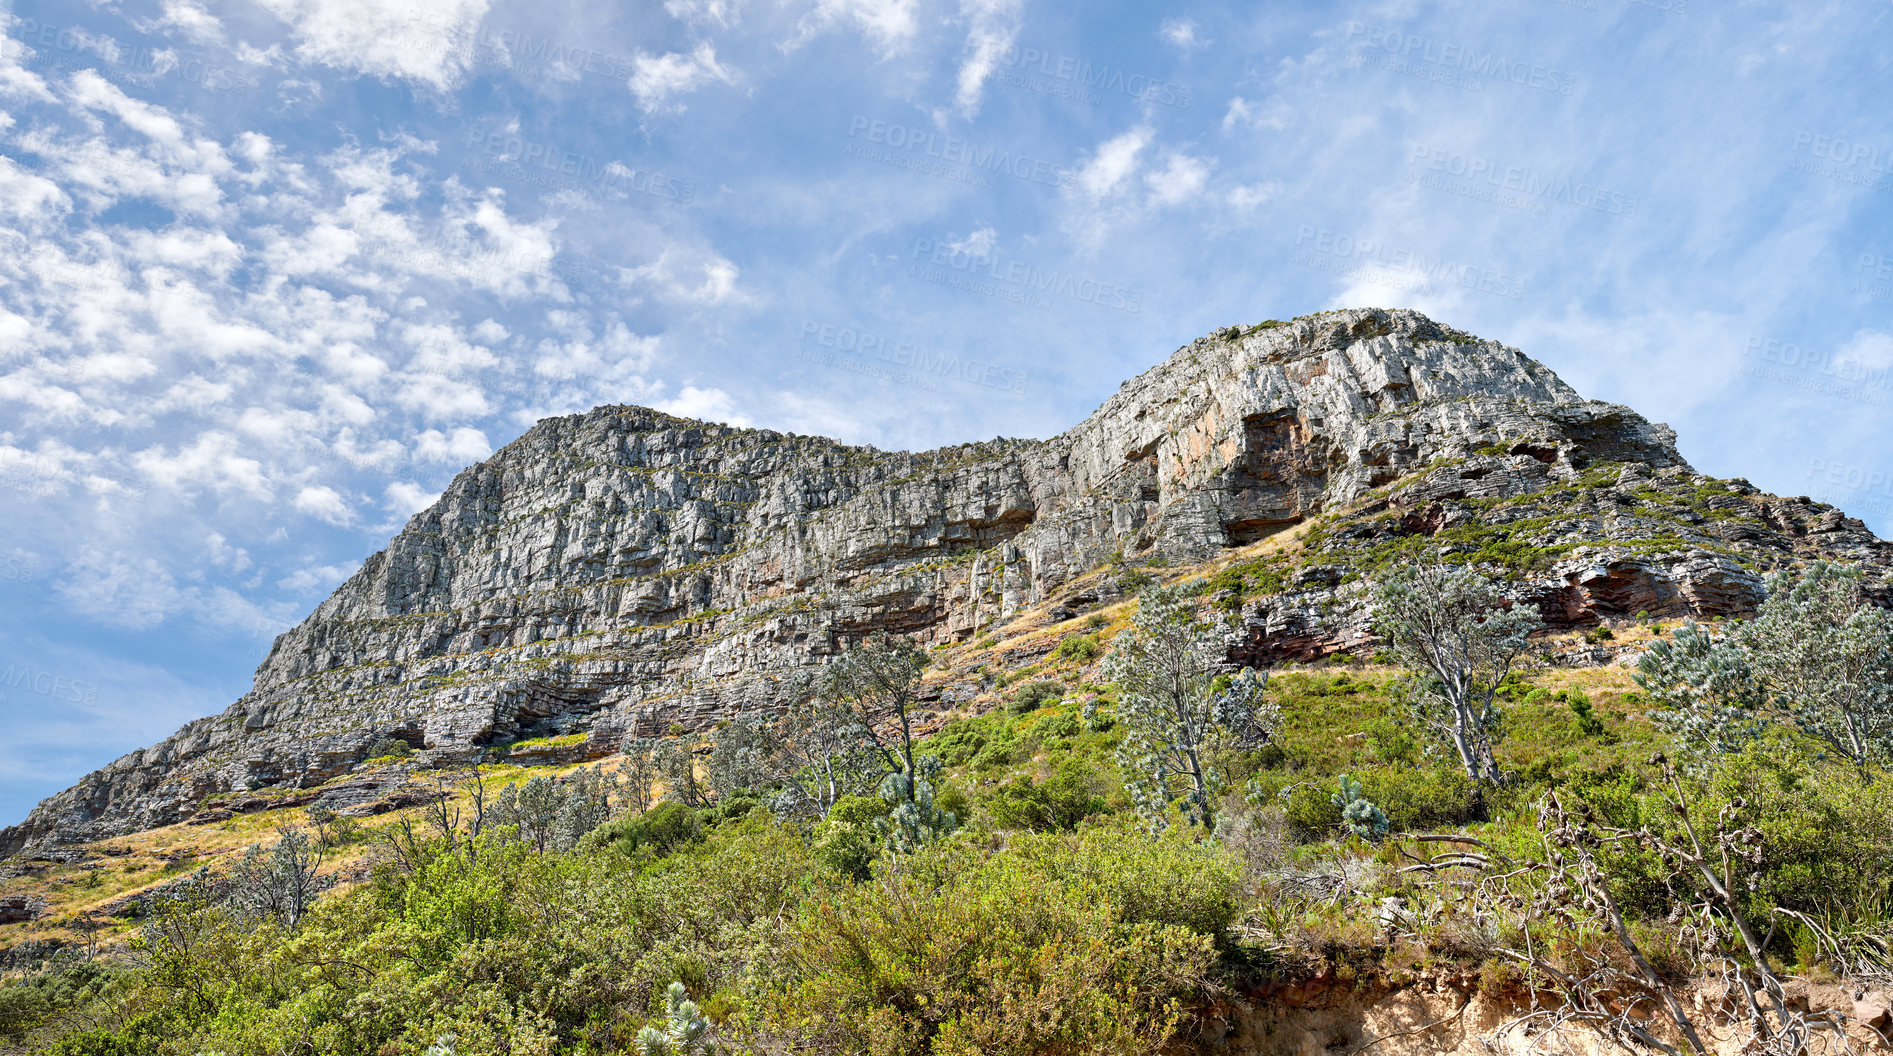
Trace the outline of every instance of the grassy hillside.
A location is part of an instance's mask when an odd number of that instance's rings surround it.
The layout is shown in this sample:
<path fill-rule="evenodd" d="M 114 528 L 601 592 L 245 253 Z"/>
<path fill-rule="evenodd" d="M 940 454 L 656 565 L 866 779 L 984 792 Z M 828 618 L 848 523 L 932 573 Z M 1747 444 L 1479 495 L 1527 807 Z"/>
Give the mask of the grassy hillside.
<path fill-rule="evenodd" d="M 945 764 L 934 791 L 960 827 L 916 853 L 894 854 L 877 823 L 890 805 L 872 796 L 844 798 L 822 819 L 779 819 L 753 796 L 624 812 L 569 850 L 538 850 L 502 829 L 468 837 L 476 784 L 465 774 L 405 774 L 410 785 L 443 789 L 461 830 L 431 828 L 429 808 L 410 807 L 326 829 L 328 892 L 297 922 L 241 913 L 211 894 L 245 849 L 310 822 L 306 811 L 254 797 L 226 820 L 168 827 L 87 848 L 71 862 L 31 862 L 8 890 L 45 902 L 40 920 L 5 928 L 18 960 L 0 992 L 0 1033 L 12 1050 L 67 1053 L 599 1053 L 625 1051 L 644 1027 L 666 1023 L 668 986 L 681 981 L 725 1051 L 1119 1053 L 1189 1045 L 1242 995 L 1314 977 L 1372 992 L 1426 978 L 1513 993 L 1571 994 L 1561 979 L 1613 968 L 1622 988 L 1628 945 L 1562 884 L 1565 846 L 1585 846 L 1638 953 L 1668 986 L 1713 970 L 1720 954 L 1685 868 L 1660 845 L 1686 835 L 1665 796 L 1680 790 L 1693 816 L 1753 830 L 1755 854 L 1734 897 L 1748 915 L 1772 921 L 1764 946 L 1777 971 L 1818 979 L 1880 971 L 1893 879 L 1893 781 L 1837 764 L 1786 729 L 1674 787 L 1655 756 L 1667 747 L 1626 667 L 1534 664 L 1504 683 L 1503 785 L 1479 787 L 1427 743 L 1400 702 L 1402 672 L 1366 657 L 1276 667 L 1267 686 L 1282 722 L 1263 748 L 1225 754 L 1216 833 L 1178 824 L 1152 836 L 1133 810 L 1115 754 L 1125 731 L 1100 666 L 1136 604 L 1118 600 L 1077 614 L 1042 605 L 966 643 L 933 651 L 928 686 L 979 686 L 978 695 L 924 720 L 922 749 Z M 1199 581 L 1206 614 L 1278 583 L 1318 524 L 1195 569 L 1106 569 L 1095 576 Z M 1541 659 L 1603 647 L 1629 654 L 1674 628 L 1651 622 L 1543 637 Z M 477 782 L 488 803 L 508 784 L 591 769 L 617 775 L 619 758 L 577 767 L 483 766 Z M 1349 833 L 1337 797 L 1346 775 L 1390 822 L 1384 840 Z M 1660 989 L 1606 999 L 1610 1017 L 1647 1016 Z M 103 955 L 29 963 L 27 952 L 57 943 Z M 1643 837 L 1558 841 L 1613 825 Z M 365 764 L 401 776 L 410 764 L 389 757 Z"/>

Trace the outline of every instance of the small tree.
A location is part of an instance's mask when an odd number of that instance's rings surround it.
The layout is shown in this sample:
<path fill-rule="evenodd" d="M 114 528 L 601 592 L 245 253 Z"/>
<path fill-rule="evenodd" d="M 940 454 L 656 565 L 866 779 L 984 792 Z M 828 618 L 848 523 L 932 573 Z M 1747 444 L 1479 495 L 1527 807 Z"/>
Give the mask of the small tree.
<path fill-rule="evenodd" d="M 478 839 L 488 824 L 488 797 L 484 776 L 476 763 L 468 763 L 463 777 L 457 778 L 449 771 L 435 771 L 428 776 L 429 789 L 418 814 L 407 814 L 378 832 L 383 852 L 390 853 L 403 871 L 414 872 L 439 848 L 452 853 L 464 853 L 469 861 L 476 860 L 481 844 Z M 467 794 L 464 811 L 459 796 L 463 785 Z"/>
<path fill-rule="evenodd" d="M 1633 679 L 1662 709 L 1651 714 L 1658 727 L 1671 735 L 1689 769 L 1700 769 L 1716 756 L 1742 751 L 1743 746 L 1759 737 L 1766 724 L 1759 714 L 1768 697 L 1756 680 L 1746 651 L 1738 643 L 1717 637 L 1691 621 L 1678 629 L 1670 640 L 1657 640 L 1639 661 Z"/>
<path fill-rule="evenodd" d="M 716 732 L 707 764 L 710 785 L 719 799 L 770 790 L 782 782 L 781 763 L 782 743 L 773 726 L 765 716 L 751 714 L 736 717 Z"/>
<path fill-rule="evenodd" d="M 1400 569 L 1376 583 L 1374 624 L 1398 662 L 1420 676 L 1407 685 L 1406 699 L 1416 719 L 1451 745 L 1466 773 L 1476 780 L 1498 784 L 1502 779 L 1494 753 L 1501 720 L 1497 689 L 1528 649 L 1528 635 L 1542 626 L 1538 616 L 1523 606 L 1513 606 L 1494 584 L 1473 570 L 1431 562 Z"/>
<path fill-rule="evenodd" d="M 266 852 L 260 845 L 251 845 L 229 873 L 224 901 L 242 915 L 254 919 L 271 919 L 293 929 L 328 883 L 318 872 L 324 857 L 324 845 L 302 829 L 280 828 L 278 842 Z"/>
<path fill-rule="evenodd" d="M 1893 759 L 1893 615 L 1867 602 L 1860 590 L 1858 572 L 1830 562 L 1816 561 L 1797 579 L 1781 572 L 1767 579 L 1769 595 L 1754 620 L 1738 632 L 1750 664 L 1773 706 L 1870 778 L 1869 764 Z"/>
<path fill-rule="evenodd" d="M 778 795 L 777 810 L 783 813 L 812 813 L 824 815 L 845 796 L 870 794 L 888 768 L 873 733 L 851 709 L 815 701 L 794 706 L 780 726 L 780 764 L 785 773 L 785 782 Z"/>
<path fill-rule="evenodd" d="M 1386 835 L 1390 827 L 1390 820 L 1384 812 L 1366 796 L 1360 782 L 1343 773 L 1340 778 L 1338 792 L 1330 796 L 1331 802 L 1341 809 L 1342 822 L 1349 832 L 1364 839 L 1377 841 Z"/>
<path fill-rule="evenodd" d="M 822 695 L 850 710 L 860 726 L 867 731 L 886 764 L 886 772 L 916 774 L 911 717 L 927 660 L 923 652 L 908 638 L 877 632 L 830 665 Z M 914 786 L 911 781 L 906 786 L 911 796 Z M 892 727 L 890 732 L 882 734 L 883 727 Z"/>
<path fill-rule="evenodd" d="M 919 757 L 917 774 L 898 772 L 885 774 L 878 793 L 893 808 L 887 816 L 875 820 L 876 828 L 886 839 L 888 848 L 896 853 L 912 853 L 954 831 L 960 825 L 956 814 L 936 806 L 931 779 L 943 768 L 940 760 L 931 754 Z"/>
<path fill-rule="evenodd" d="M 586 768 L 564 777 L 536 777 L 524 783 L 507 786 L 497 798 L 489 814 L 489 825 L 514 826 L 519 839 L 531 844 L 537 851 L 573 849 L 581 838 L 610 817 L 612 784 L 598 769 Z"/>
<path fill-rule="evenodd" d="M 667 792 L 666 798 L 694 809 L 708 805 L 712 797 L 697 778 L 694 754 L 685 742 L 674 738 L 658 742 L 653 749 L 653 765 L 666 786 Z"/>
<path fill-rule="evenodd" d="M 672 982 L 666 994 L 667 1008 L 664 1028 L 648 1026 L 641 1029 L 636 1040 L 636 1053 L 640 1056 L 707 1056 L 715 1049 L 704 1037 L 709 1025 L 699 1014 L 698 1006 L 687 998 L 687 990 L 682 982 Z"/>
<path fill-rule="evenodd" d="M 1117 753 L 1128 791 L 1148 826 L 1163 829 L 1170 804 L 1181 801 L 1188 819 L 1207 828 L 1213 826 L 1213 806 L 1225 783 L 1213 755 L 1221 747 L 1257 748 L 1271 737 L 1280 715 L 1265 701 L 1266 675 L 1245 670 L 1222 689 L 1216 685 L 1219 670 L 1227 665 L 1221 635 L 1197 616 L 1195 590 L 1183 586 L 1149 588 L 1140 595 L 1132 625 L 1114 639 L 1104 663 L 1104 678 L 1119 685 L 1117 716 L 1126 733 Z"/>
<path fill-rule="evenodd" d="M 633 815 L 641 815 L 652 806 L 655 787 L 660 777 L 657 753 L 658 740 L 645 737 L 628 737 L 623 743 L 621 751 L 624 759 L 620 772 L 623 782 L 624 805 Z"/>

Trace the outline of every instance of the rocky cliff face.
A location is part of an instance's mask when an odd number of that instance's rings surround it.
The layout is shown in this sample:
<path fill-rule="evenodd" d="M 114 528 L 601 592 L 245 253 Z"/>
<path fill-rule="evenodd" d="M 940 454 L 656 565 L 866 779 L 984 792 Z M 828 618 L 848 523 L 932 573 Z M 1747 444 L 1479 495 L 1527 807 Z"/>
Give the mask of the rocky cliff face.
<path fill-rule="evenodd" d="M 629 733 L 703 728 L 736 711 L 771 704 L 769 669 L 818 661 L 875 629 L 959 642 L 1032 606 L 1098 603 L 1098 568 L 1206 562 L 1315 519 L 1285 582 L 1229 600 L 1244 619 L 1231 656 L 1252 661 L 1318 655 L 1365 641 L 1354 587 L 1373 563 L 1419 537 L 1502 561 L 1551 622 L 1572 626 L 1612 615 L 1742 612 L 1759 598 L 1759 571 L 1810 550 L 1884 567 L 1886 546 L 1837 511 L 1695 476 L 1674 447 L 1674 433 L 1621 406 L 1586 400 L 1525 354 L 1402 311 L 1356 310 L 1218 331 L 1129 382 L 1080 425 L 1046 442 L 999 440 L 912 454 L 680 419 L 639 407 L 612 407 L 543 422 L 453 484 L 299 626 L 277 639 L 250 692 L 226 710 L 87 776 L 0 835 L 0 855 L 181 821 L 217 794 L 314 787 L 350 771 L 378 738 L 405 739 L 429 762 L 467 758 L 520 738 L 586 732 L 581 752 L 608 753 Z"/>

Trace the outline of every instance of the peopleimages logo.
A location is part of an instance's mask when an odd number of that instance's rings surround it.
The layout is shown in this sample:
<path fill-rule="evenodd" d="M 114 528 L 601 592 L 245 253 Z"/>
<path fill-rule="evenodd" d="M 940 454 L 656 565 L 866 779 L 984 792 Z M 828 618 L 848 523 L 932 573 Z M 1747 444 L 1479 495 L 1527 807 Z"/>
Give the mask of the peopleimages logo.
<path fill-rule="evenodd" d="M 973 359 L 962 359 L 956 354 L 927 351 L 914 342 L 890 339 L 850 327 L 805 320 L 801 326 L 800 341 L 843 354 L 841 358 L 816 360 L 828 366 L 850 369 L 854 366 L 847 357 L 874 357 L 903 369 L 899 371 L 853 370 L 908 384 L 917 384 L 933 392 L 938 390 L 937 378 L 946 377 L 1015 393 L 1025 393 L 1028 376 L 1021 371 Z"/>
<path fill-rule="evenodd" d="M 1842 461 L 1811 457 L 1808 477 L 1833 487 L 1843 488 L 1857 492 L 1880 495 L 1893 498 L 1893 476 L 1883 469 L 1868 469 Z"/>
<path fill-rule="evenodd" d="M 616 190 L 650 195 L 687 205 L 694 199 L 694 183 L 644 169 L 632 169 L 616 161 L 601 162 L 593 158 L 507 132 L 468 126 L 466 146 L 487 156 L 474 161 L 473 169 L 487 175 L 503 174 L 506 169 L 516 170 L 521 177 L 538 184 L 584 191 Z"/>
<path fill-rule="evenodd" d="M 1576 82 L 1572 76 L 1545 65 L 1523 60 L 1510 59 L 1456 43 L 1443 43 L 1430 37 L 1381 26 L 1349 21 L 1344 41 L 1381 51 L 1406 60 L 1426 63 L 1494 81 L 1501 81 L 1567 96 L 1575 92 Z"/>
<path fill-rule="evenodd" d="M 79 27 L 43 23 L 31 18 L 22 18 L 17 22 L 15 38 L 40 50 L 55 50 L 75 57 L 55 61 L 54 65 L 68 68 L 91 67 L 111 80 L 145 77 L 179 79 L 207 90 L 220 91 L 238 91 L 256 87 L 257 82 L 241 71 L 210 62 L 199 56 L 169 48 L 125 47 L 93 35 Z"/>
<path fill-rule="evenodd" d="M 1864 253 L 1860 256 L 1852 291 L 1866 294 L 1876 299 L 1893 299 L 1893 256 L 1883 256 L 1871 253 Z"/>
<path fill-rule="evenodd" d="M 860 139 L 896 150 L 973 170 L 1005 175 L 1052 186 L 1062 186 L 1073 176 L 1073 170 L 1053 162 L 988 146 L 980 146 L 952 136 L 917 127 L 909 127 L 856 114 L 850 119 L 849 134 L 850 139 Z M 864 154 L 874 160 L 884 160 Z"/>
<path fill-rule="evenodd" d="M 1480 156 L 1416 145 L 1411 161 L 1413 168 L 1408 175 L 1407 180 L 1461 193 L 1474 192 L 1470 196 L 1483 198 L 1493 193 L 1510 193 L 1527 201 L 1556 202 L 1627 218 L 1636 216 L 1640 199 L 1601 186 L 1560 176 L 1548 177 L 1530 168 L 1502 164 Z M 1449 180 L 1464 181 L 1466 190 L 1456 188 Z"/>
<path fill-rule="evenodd" d="M 1870 367 L 1850 358 L 1836 358 L 1835 352 L 1820 352 L 1771 338 L 1751 337 L 1743 351 L 1742 373 L 1759 378 L 1871 405 L 1884 405 L 1889 384 L 1888 369 Z"/>
<path fill-rule="evenodd" d="M 1851 185 L 1884 191 L 1893 191 L 1893 152 L 1885 152 L 1878 146 L 1853 140 L 1819 134 L 1804 130 L 1796 133 L 1789 168 Z"/>
<path fill-rule="evenodd" d="M 1045 308 L 1047 295 L 1065 296 L 1080 302 L 1133 313 L 1141 311 L 1142 293 L 1055 269 L 1043 269 L 1030 263 L 989 252 L 975 253 L 949 245 L 942 246 L 927 238 L 916 238 L 912 255 L 915 261 L 924 260 L 931 268 L 922 272 L 917 264 L 911 275 L 953 286 L 980 287 L 987 282 L 1001 284 L 992 288 L 1004 299 Z M 989 292 L 983 287 L 974 292 Z"/>
<path fill-rule="evenodd" d="M 1361 238 L 1308 225 L 1300 226 L 1295 245 L 1309 252 L 1298 255 L 1297 262 L 1303 266 L 1409 291 L 1423 292 L 1434 282 L 1519 300 L 1526 292 L 1525 279 L 1497 269 L 1448 261 L 1416 251 L 1390 247 L 1376 239 Z"/>
<path fill-rule="evenodd" d="M 1036 48 L 1009 46 L 999 56 L 1000 64 L 1006 68 L 1065 81 L 1089 90 L 1124 94 L 1134 100 L 1185 109 L 1191 104 L 1192 91 L 1189 87 L 1073 58 L 1056 56 Z"/>
<path fill-rule="evenodd" d="M 53 699 L 90 707 L 97 703 L 100 688 L 97 684 L 74 679 L 70 677 L 25 666 L 8 665 L 0 674 L 0 690 L 21 690 Z M 0 700 L 5 700 L 8 694 L 0 691 Z"/>
<path fill-rule="evenodd" d="M 18 582 L 31 582 L 38 570 L 38 562 L 34 555 L 16 552 L 0 561 L 0 579 Z"/>
<path fill-rule="evenodd" d="M 1882 174 L 1893 173 L 1893 155 L 1886 154 L 1877 146 L 1841 138 L 1816 134 L 1805 130 L 1797 133 L 1794 142 L 1795 153 L 1807 153 L 1815 157 L 1842 164 L 1863 168 L 1871 172 Z"/>
<path fill-rule="evenodd" d="M 1889 371 L 1885 367 L 1871 368 L 1851 359 L 1835 359 L 1834 353 L 1809 350 L 1795 344 L 1770 338 L 1751 337 L 1743 353 L 1745 357 L 1789 367 L 1816 372 L 1845 381 L 1860 383 L 1883 388 L 1889 385 Z"/>

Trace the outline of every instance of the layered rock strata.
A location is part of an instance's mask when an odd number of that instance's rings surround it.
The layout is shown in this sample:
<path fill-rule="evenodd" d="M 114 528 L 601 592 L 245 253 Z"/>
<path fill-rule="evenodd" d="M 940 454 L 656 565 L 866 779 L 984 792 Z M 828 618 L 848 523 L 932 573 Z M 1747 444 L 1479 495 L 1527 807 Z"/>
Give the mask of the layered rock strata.
<path fill-rule="evenodd" d="M 522 739 L 582 733 L 581 747 L 558 744 L 558 759 L 612 752 L 627 734 L 697 730 L 773 700 L 772 670 L 820 661 L 876 629 L 960 643 L 1032 606 L 1097 607 L 1113 589 L 1097 569 L 1207 562 L 1316 519 L 1291 581 L 1236 604 L 1244 629 L 1231 639 L 1231 658 L 1262 663 L 1366 645 L 1357 597 L 1374 555 L 1417 535 L 1473 553 L 1483 531 L 1539 558 L 1510 564 L 1519 595 L 1561 626 L 1626 616 L 1743 613 L 1757 601 L 1764 569 L 1815 552 L 1863 563 L 1883 584 L 1887 545 L 1835 510 L 1697 476 L 1677 452 L 1674 433 L 1622 406 L 1586 400 L 1523 352 L 1450 329 L 1411 311 L 1352 310 L 1220 331 L 1180 348 L 1070 430 L 1046 441 L 998 440 L 911 454 L 689 420 L 631 406 L 545 420 L 452 484 L 300 625 L 279 637 L 239 701 L 89 775 L 0 835 L 0 854 L 126 833 L 187 819 L 218 794 L 320 787 L 357 767 L 377 740 L 406 740 L 422 765 L 469 758 Z"/>

